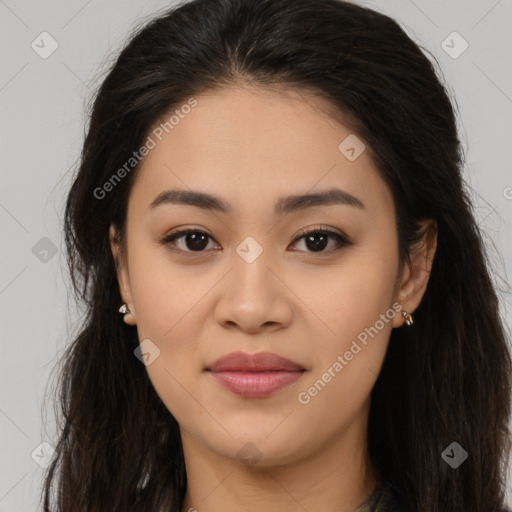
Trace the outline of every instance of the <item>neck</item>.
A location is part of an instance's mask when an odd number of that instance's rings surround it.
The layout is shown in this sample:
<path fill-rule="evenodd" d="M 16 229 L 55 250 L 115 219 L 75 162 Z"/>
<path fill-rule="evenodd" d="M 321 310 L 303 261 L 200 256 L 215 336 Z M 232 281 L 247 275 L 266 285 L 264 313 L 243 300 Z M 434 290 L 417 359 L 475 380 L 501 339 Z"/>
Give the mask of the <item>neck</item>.
<path fill-rule="evenodd" d="M 370 496 L 378 484 L 378 478 L 367 458 L 366 428 L 369 403 L 360 416 L 341 432 L 334 432 L 331 440 L 320 447 L 297 447 L 296 453 L 289 455 L 289 461 L 276 463 L 264 458 L 252 467 L 237 459 L 220 455 L 182 429 L 182 436 L 187 472 L 187 490 L 181 512 L 233 512 L 243 510 L 247 512 L 284 512 L 300 510 L 335 510 L 339 512 L 352 512 Z"/>

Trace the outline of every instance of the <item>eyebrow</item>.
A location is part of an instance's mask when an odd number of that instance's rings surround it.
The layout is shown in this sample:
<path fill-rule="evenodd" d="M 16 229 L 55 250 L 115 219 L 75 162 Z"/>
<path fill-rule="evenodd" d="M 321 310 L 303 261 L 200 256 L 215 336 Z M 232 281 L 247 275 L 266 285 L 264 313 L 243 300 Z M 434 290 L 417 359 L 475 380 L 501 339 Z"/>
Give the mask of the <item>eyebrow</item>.
<path fill-rule="evenodd" d="M 293 195 L 279 198 L 274 209 L 276 215 L 282 215 L 312 207 L 321 206 L 327 206 L 340 204 L 352 206 L 365 211 L 365 205 L 361 200 L 345 191 L 338 188 L 332 188 L 325 191 L 300 195 Z M 147 209 L 151 210 L 163 205 L 174 204 L 194 206 L 205 210 L 221 212 L 226 214 L 232 212 L 232 205 L 220 198 L 203 192 L 186 190 L 167 190 L 159 194 L 151 203 Z"/>

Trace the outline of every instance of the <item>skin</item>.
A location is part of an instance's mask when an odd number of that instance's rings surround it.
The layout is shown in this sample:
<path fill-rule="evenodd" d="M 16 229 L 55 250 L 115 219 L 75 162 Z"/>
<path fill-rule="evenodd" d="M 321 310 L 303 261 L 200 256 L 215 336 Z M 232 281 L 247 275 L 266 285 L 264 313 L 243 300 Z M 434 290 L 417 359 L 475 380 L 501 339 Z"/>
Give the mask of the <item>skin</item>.
<path fill-rule="evenodd" d="M 411 264 L 399 269 L 394 203 L 390 192 L 379 176 L 367 150 L 351 162 L 337 148 L 351 131 L 325 114 L 325 101 L 305 92 L 273 91 L 243 86 L 226 88 L 197 97 L 198 105 L 146 156 L 133 184 L 128 203 L 125 244 L 117 242 L 117 232 L 111 227 L 111 247 L 117 262 L 120 292 L 130 311 L 124 321 L 137 327 L 140 341 L 150 338 L 161 354 L 145 368 L 156 391 L 180 425 L 189 484 L 182 511 L 212 512 L 217 511 L 280 512 L 300 510 L 352 511 L 372 493 L 380 479 L 367 459 L 366 434 L 371 392 L 381 368 L 392 328 L 403 328 L 404 318 L 398 313 L 344 366 L 307 405 L 299 402 L 298 394 L 309 389 L 350 347 L 359 334 L 371 326 L 396 302 L 413 314 L 425 291 L 436 246 L 435 222 L 426 219 L 427 234 L 411 255 Z M 307 370 L 298 381 L 267 398 L 242 398 L 220 387 L 204 368 L 222 355 L 240 350 L 250 353 L 269 351 L 297 362 Z M 276 217 L 273 205 L 280 197 L 322 191 L 336 186 L 362 200 L 365 210 L 344 204 L 320 205 Z M 149 206 L 162 191 L 172 189 L 195 190 L 215 195 L 232 204 L 232 213 L 212 212 L 188 205 L 164 204 L 151 210 Z M 299 236 L 301 228 L 317 229 L 323 226 L 345 235 L 354 245 L 342 247 L 332 237 L 321 253 Z M 186 236 L 173 242 L 179 254 L 158 242 L 178 225 L 210 234 L 200 253 Z M 250 235 L 263 248 L 260 257 L 248 264 L 235 250 Z M 248 464 L 239 454 L 249 450 L 247 443 L 254 444 L 256 465 Z"/>

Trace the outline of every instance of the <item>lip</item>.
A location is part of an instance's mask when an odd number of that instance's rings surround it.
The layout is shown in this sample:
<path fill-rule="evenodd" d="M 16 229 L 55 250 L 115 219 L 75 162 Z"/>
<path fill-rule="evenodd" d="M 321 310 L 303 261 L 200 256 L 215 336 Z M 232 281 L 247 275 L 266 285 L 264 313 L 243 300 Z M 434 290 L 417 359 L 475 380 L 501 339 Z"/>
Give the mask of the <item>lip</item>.
<path fill-rule="evenodd" d="M 269 352 L 250 354 L 242 352 L 233 352 L 218 359 L 206 369 L 221 386 L 237 395 L 249 398 L 261 398 L 266 397 L 291 384 L 300 378 L 306 370 L 298 364 L 290 360 Z"/>
<path fill-rule="evenodd" d="M 273 353 L 267 352 L 263 352 L 252 354 L 239 351 L 230 353 L 218 359 L 206 369 L 215 372 L 254 372 L 277 371 L 300 371 L 305 369 L 302 366 L 290 360 Z"/>

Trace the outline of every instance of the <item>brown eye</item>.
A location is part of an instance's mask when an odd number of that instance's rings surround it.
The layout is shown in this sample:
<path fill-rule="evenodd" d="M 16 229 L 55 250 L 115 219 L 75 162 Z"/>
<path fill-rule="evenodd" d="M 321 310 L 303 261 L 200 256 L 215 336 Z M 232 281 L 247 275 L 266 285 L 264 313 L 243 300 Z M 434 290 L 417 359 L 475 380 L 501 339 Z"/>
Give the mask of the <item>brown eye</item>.
<path fill-rule="evenodd" d="M 294 246 L 299 241 L 304 240 L 306 250 L 302 252 L 321 253 L 328 253 L 336 251 L 343 247 L 354 245 L 348 239 L 340 234 L 329 229 L 321 229 L 317 228 L 303 233 L 296 240 Z M 186 253 L 197 253 L 206 252 L 208 245 L 209 239 L 214 240 L 211 236 L 201 230 L 182 229 L 168 234 L 160 243 L 168 247 L 174 251 Z M 334 241 L 330 248 L 326 250 L 329 244 Z"/>
<path fill-rule="evenodd" d="M 352 242 L 340 234 L 328 229 L 317 229 L 319 228 L 303 233 L 297 240 L 304 240 L 304 244 L 307 249 L 307 252 L 320 253 L 328 253 L 339 249 L 343 247 L 352 245 Z M 335 241 L 334 247 L 324 250 L 329 244 L 330 239 Z"/>
<path fill-rule="evenodd" d="M 164 238 L 161 242 L 164 245 L 178 245 L 177 250 L 187 252 L 202 252 L 208 247 L 208 239 L 211 238 L 207 233 L 196 230 L 181 230 L 170 234 Z M 181 248 L 175 241 L 181 241 Z"/>

